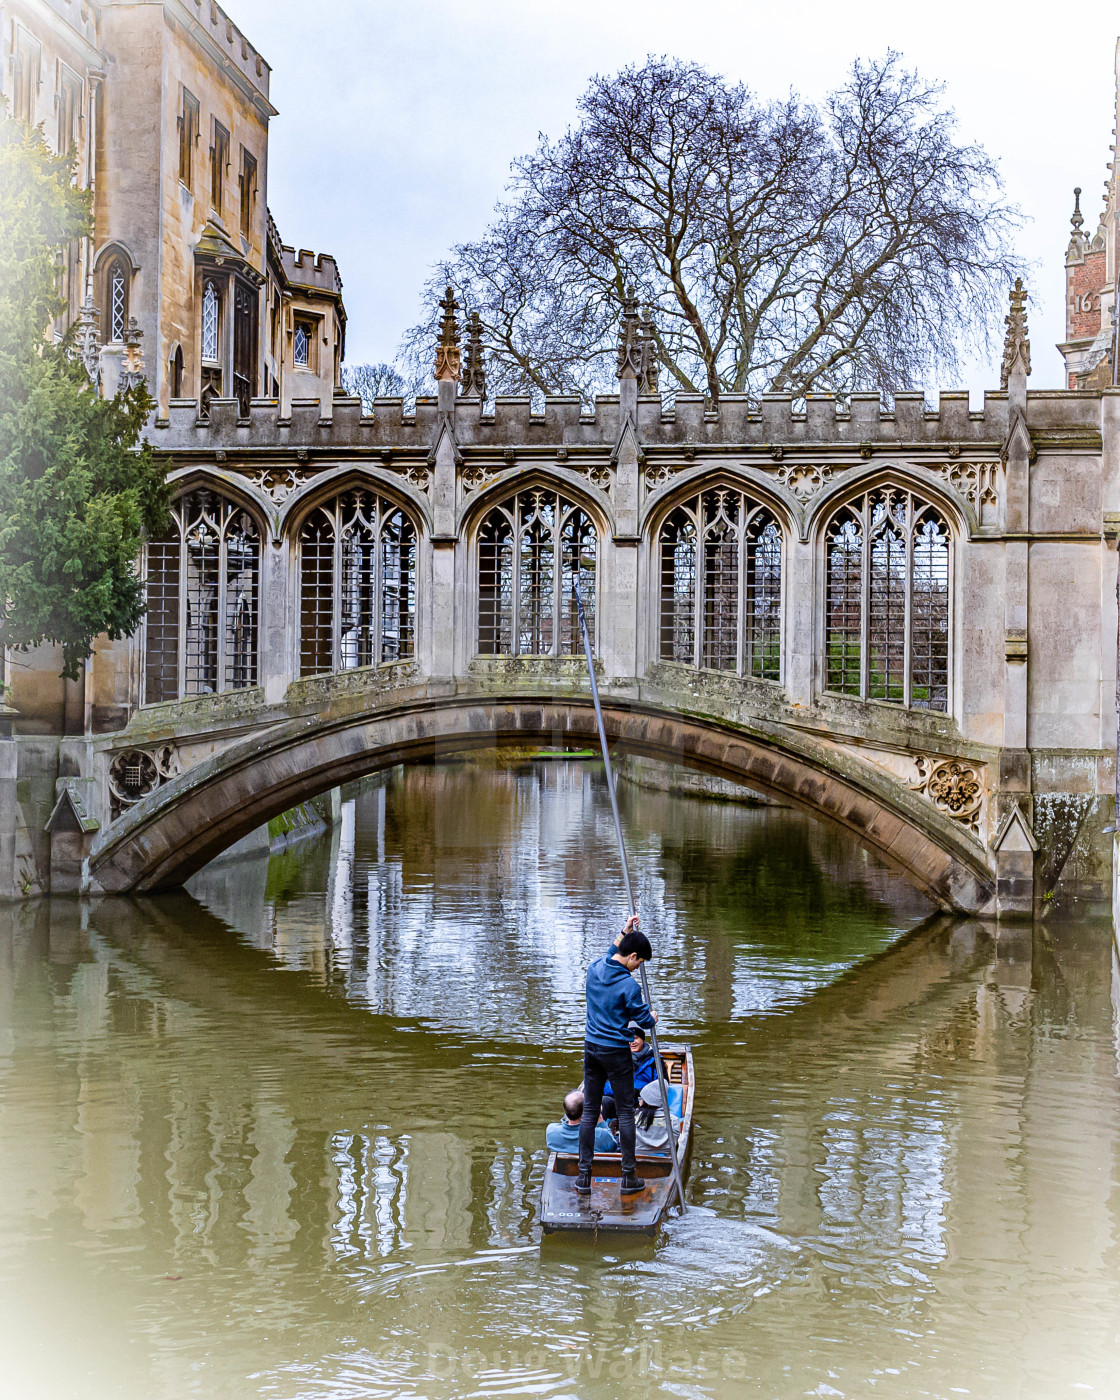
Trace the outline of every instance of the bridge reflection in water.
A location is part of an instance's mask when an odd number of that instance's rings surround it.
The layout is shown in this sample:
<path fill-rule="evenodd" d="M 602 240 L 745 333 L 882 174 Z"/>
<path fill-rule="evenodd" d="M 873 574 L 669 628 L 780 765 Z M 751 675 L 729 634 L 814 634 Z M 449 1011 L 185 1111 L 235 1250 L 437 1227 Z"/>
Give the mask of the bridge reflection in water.
<path fill-rule="evenodd" d="M 506 1393 L 644 1394 L 687 1384 L 695 1394 L 741 1395 L 748 1376 L 766 1393 L 915 1394 L 1051 1395 L 1072 1384 L 1109 1389 L 1120 1288 L 1117 1266 L 1117 1047 L 1109 930 L 1089 925 L 1004 931 L 927 915 L 920 897 L 843 836 L 797 815 L 626 791 L 641 902 L 660 954 L 654 968 L 666 1026 L 694 1043 L 703 1078 L 691 1195 L 715 1213 L 676 1225 L 657 1253 L 614 1262 L 535 1248 L 543 1121 L 577 1074 L 582 968 L 617 917 L 617 882 L 601 779 L 591 765 L 486 770 L 454 767 L 405 770 L 355 798 L 331 838 L 265 863 L 217 865 L 181 894 L 154 901 L 48 902 L 0 913 L 0 1334 L 11 1376 L 42 1393 L 181 1395 L 463 1394 L 499 1371 Z"/>

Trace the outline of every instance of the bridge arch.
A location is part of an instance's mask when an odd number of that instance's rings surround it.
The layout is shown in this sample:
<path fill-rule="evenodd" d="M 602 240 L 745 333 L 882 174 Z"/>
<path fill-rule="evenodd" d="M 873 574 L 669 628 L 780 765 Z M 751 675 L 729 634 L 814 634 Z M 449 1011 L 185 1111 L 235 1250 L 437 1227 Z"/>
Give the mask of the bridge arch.
<path fill-rule="evenodd" d="M 247 833 L 287 809 L 337 785 L 404 762 L 425 760 L 474 748 L 542 742 L 595 743 L 595 716 L 587 696 L 526 695 L 517 699 L 474 694 L 390 700 L 356 714 L 342 706 L 287 721 L 217 753 L 153 791 L 102 832 L 89 853 L 89 888 L 105 892 L 154 891 L 176 886 Z M 607 695 L 603 708 L 609 738 L 621 751 L 683 763 L 702 771 L 745 782 L 845 829 L 911 879 L 941 907 L 979 914 L 994 909 L 995 879 L 984 850 L 946 817 L 871 765 L 828 749 L 799 732 L 726 724 L 654 704 L 615 700 Z"/>

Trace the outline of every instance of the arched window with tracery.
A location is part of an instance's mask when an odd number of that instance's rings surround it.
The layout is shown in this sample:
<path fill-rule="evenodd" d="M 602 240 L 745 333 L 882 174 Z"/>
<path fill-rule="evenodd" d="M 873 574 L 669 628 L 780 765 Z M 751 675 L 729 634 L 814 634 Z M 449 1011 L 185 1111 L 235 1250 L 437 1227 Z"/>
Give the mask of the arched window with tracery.
<path fill-rule="evenodd" d="M 597 530 L 588 512 L 552 489 L 536 487 L 520 492 L 488 511 L 478 531 L 478 650 L 481 655 L 576 655 L 583 650 L 575 594 L 577 581 L 591 632 L 594 638 L 597 544 Z"/>
<path fill-rule="evenodd" d="M 355 488 L 311 510 L 300 530 L 300 675 L 308 675 L 401 661 L 415 654 L 417 567 L 417 532 L 411 519 L 400 507 L 370 491 Z"/>
<path fill-rule="evenodd" d="M 660 529 L 660 657 L 665 660 L 774 681 L 781 679 L 781 613 L 782 529 L 771 512 L 740 489 L 721 485 L 705 491 L 671 511 Z"/>
<path fill-rule="evenodd" d="M 257 685 L 258 681 L 260 535 L 254 518 L 239 505 L 216 492 L 202 488 L 181 497 L 173 506 L 171 526 L 161 538 L 149 542 L 146 549 L 145 702 L 149 703 Z"/>
<path fill-rule="evenodd" d="M 115 344 L 123 342 L 128 323 L 129 311 L 129 269 L 123 257 L 117 256 L 111 259 L 105 271 L 105 316 L 104 335 L 106 344 Z"/>
<path fill-rule="evenodd" d="M 951 531 L 942 511 L 904 488 L 884 485 L 839 508 L 826 527 L 826 688 L 836 693 L 943 712 L 948 710 L 949 674 L 949 592 Z"/>

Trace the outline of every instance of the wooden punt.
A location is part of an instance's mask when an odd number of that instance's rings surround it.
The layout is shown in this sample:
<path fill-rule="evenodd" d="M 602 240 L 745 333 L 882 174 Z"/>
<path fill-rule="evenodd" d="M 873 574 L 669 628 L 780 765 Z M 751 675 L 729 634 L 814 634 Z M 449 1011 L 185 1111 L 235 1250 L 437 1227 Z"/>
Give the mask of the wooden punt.
<path fill-rule="evenodd" d="M 642 1192 L 624 1196 L 620 1194 L 621 1154 L 595 1154 L 591 1196 L 579 1196 L 575 1190 L 579 1161 L 576 1154 L 553 1152 L 548 1156 L 541 1202 L 541 1221 L 544 1234 L 567 1232 L 596 1235 L 600 1233 L 654 1235 L 677 1200 L 669 1155 L 637 1155 L 637 1174 L 646 1184 Z M 691 1046 L 661 1046 L 668 1084 L 680 1086 L 682 1094 L 681 1125 L 677 1148 L 682 1180 L 686 1180 L 690 1163 L 695 1089 Z"/>

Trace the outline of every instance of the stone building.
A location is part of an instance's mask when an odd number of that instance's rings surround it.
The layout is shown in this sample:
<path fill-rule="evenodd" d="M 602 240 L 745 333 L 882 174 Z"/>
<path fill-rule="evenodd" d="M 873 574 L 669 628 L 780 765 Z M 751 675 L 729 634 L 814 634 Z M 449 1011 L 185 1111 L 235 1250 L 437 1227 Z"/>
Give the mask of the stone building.
<path fill-rule="evenodd" d="M 94 194 L 94 236 L 69 250 L 64 279 L 70 307 L 55 331 L 79 321 L 84 358 L 107 395 L 116 391 L 125 362 L 142 369 L 163 416 L 174 401 L 197 402 L 205 415 L 212 400 L 231 400 L 245 416 L 254 400 L 269 400 L 285 415 L 300 398 L 330 399 L 339 382 L 345 331 L 341 281 L 333 258 L 284 245 L 267 208 L 270 67 L 213 0 L 6 0 L 0 7 L 0 87 L 15 117 L 40 126 L 55 150 L 76 150 L 76 179 Z M 82 681 L 63 682 L 56 647 L 5 660 L 3 676 L 27 732 L 74 733 L 127 716 L 129 646 L 100 640 Z"/>
<path fill-rule="evenodd" d="M 244 414 L 255 397 L 276 398 L 287 412 L 293 398 L 330 395 L 338 381 L 346 327 L 340 280 L 333 258 L 284 247 L 267 208 L 270 67 L 214 0 L 6 0 L 1 7 L 0 89 L 17 118 L 39 125 L 56 151 L 76 147 L 78 183 L 94 192 L 94 235 L 86 246 L 73 248 L 65 273 L 71 320 L 87 315 L 104 392 L 114 392 L 131 333 L 139 332 L 147 383 L 164 414 L 172 398 L 236 398 Z"/>

